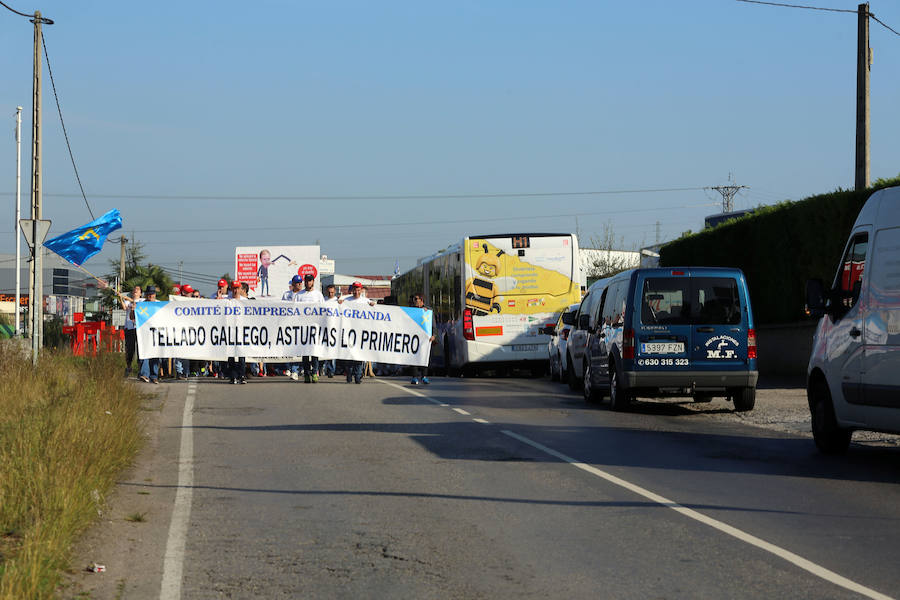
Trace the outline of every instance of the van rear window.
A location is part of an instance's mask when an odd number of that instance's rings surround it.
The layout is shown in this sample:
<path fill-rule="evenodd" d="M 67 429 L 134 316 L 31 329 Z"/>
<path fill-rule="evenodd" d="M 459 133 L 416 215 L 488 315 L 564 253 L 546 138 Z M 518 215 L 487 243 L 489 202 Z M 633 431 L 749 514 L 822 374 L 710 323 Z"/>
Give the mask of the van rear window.
<path fill-rule="evenodd" d="M 741 320 L 741 307 L 737 281 L 732 278 L 718 278 L 696 277 L 694 278 L 649 278 L 644 281 L 641 304 L 641 322 L 648 325 L 693 324 L 739 324 Z"/>

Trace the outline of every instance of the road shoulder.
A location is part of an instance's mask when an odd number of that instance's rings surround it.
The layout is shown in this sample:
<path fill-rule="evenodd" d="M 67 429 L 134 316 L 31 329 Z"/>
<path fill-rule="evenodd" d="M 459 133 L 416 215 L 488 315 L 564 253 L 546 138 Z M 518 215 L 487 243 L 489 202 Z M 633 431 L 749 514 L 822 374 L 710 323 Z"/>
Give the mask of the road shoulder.
<path fill-rule="evenodd" d="M 131 467 L 122 473 L 116 484 L 105 499 L 98 521 L 85 531 L 73 547 L 70 557 L 70 568 L 64 572 L 59 596 L 63 598 L 115 599 L 132 597 L 141 598 L 158 597 L 162 578 L 163 563 L 177 482 L 177 464 L 182 412 L 188 388 L 188 383 L 171 381 L 155 387 L 157 392 L 142 408 L 144 416 L 144 445 Z M 105 572 L 95 573 L 88 569 L 91 564 L 105 565 Z M 144 392 L 150 388 L 144 384 L 135 383 Z"/>

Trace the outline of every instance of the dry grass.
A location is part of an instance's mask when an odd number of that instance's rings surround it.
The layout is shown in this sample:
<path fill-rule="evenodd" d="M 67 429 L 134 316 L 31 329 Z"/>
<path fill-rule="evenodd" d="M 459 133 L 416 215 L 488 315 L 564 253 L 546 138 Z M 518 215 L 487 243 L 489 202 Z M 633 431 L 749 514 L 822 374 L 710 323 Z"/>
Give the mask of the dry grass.
<path fill-rule="evenodd" d="M 37 369 L 32 368 L 30 356 L 24 356 L 10 343 L 0 343 L 0 600 L 52 598 L 59 579 L 59 573 L 66 565 L 70 546 L 80 532 L 97 518 L 105 495 L 119 474 L 134 459 L 141 440 L 139 412 L 142 396 L 123 379 L 121 357 L 115 353 L 93 358 L 72 357 L 68 353 L 47 351 L 42 355 Z"/>

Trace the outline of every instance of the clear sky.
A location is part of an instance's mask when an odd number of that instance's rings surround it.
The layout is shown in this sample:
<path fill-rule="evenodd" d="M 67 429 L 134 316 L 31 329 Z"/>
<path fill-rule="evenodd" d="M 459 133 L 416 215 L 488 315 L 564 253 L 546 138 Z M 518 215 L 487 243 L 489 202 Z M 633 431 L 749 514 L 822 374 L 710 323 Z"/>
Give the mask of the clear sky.
<path fill-rule="evenodd" d="M 171 270 L 215 276 L 234 271 L 234 246 L 319 243 L 341 274 L 389 274 L 398 260 L 402 270 L 467 234 L 540 231 L 578 231 L 583 247 L 610 230 L 627 250 L 657 241 L 657 221 L 663 241 L 702 227 L 703 217 L 720 210 L 721 195 L 702 188 L 733 181 L 750 187 L 735 199 L 740 209 L 854 186 L 856 14 L 772 7 L 729 0 L 565 1 L 348 1 L 160 2 L 3 0 L 22 13 L 40 10 L 56 24 L 44 27 L 47 50 L 76 164 L 94 215 L 119 208 L 128 234 L 144 244 L 150 260 Z M 15 108 L 23 105 L 23 212 L 27 215 L 30 159 L 33 27 L 29 21 L 0 7 L 0 114 L 7 122 L 0 152 L 0 202 L 5 204 L 0 252 L 14 252 Z M 873 21 L 871 25 L 871 174 L 873 179 L 900 174 L 900 37 Z M 44 218 L 53 220 L 51 236 L 90 221 L 65 145 L 45 62 L 43 104 Z M 871 12 L 900 32 L 900 1 L 872 0 Z M 789 3 L 856 11 L 857 0 L 800 0 Z M 119 247 L 109 245 L 85 267 L 105 274 Z M 184 275 L 197 288 L 200 277 Z"/>

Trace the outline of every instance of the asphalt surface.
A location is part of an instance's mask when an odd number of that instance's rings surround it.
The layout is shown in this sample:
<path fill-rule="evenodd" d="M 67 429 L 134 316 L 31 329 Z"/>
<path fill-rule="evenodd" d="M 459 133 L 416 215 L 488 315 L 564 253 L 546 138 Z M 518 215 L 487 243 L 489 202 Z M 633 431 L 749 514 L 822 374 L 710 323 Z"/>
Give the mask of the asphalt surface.
<path fill-rule="evenodd" d="M 734 414 L 723 400 L 699 406 L 675 402 L 639 402 L 631 412 L 611 413 L 605 405 L 589 406 L 565 387 L 543 379 L 434 379 L 432 385 L 412 387 L 406 379 L 366 379 L 360 386 L 333 379 L 310 385 L 271 377 L 238 387 L 214 380 L 166 384 L 148 451 L 111 501 L 121 514 L 146 505 L 148 523 L 126 525 L 137 532 L 124 539 L 117 517 L 92 535 L 82 560 L 101 554 L 116 534 L 121 542 L 110 559 L 105 588 L 83 574 L 75 578 L 98 599 L 116 588 L 130 598 L 158 598 L 178 482 L 183 416 L 188 387 L 194 388 L 190 461 L 180 461 L 192 470 L 191 500 L 179 581 L 181 598 L 849 598 L 890 596 L 900 591 L 900 572 L 896 569 L 900 532 L 900 449 L 891 445 L 855 444 L 846 457 L 822 457 L 799 429 L 760 426 Z M 779 407 L 802 419 L 802 390 L 762 390 L 756 418 Z"/>

